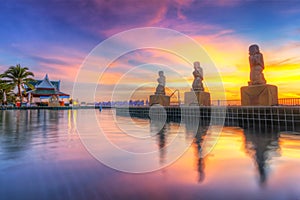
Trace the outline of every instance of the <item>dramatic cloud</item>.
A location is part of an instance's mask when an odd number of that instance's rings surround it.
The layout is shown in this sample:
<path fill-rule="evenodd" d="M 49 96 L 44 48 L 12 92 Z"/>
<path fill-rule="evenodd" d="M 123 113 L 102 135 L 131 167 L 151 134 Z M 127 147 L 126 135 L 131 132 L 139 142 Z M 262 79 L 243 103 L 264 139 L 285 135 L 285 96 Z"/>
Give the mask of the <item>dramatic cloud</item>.
<path fill-rule="evenodd" d="M 173 29 L 188 35 L 196 41 L 203 47 L 214 62 L 222 78 L 228 99 L 239 99 L 239 88 L 247 83 L 249 77 L 248 46 L 253 43 L 258 43 L 264 56 L 266 68 L 264 72 L 268 82 L 279 86 L 280 97 L 288 97 L 297 96 L 300 56 L 300 40 L 299 36 L 300 12 L 300 6 L 292 0 L 283 1 L 229 0 L 151 0 L 133 0 L 123 1 L 101 0 L 56 0 L 52 1 L 30 0 L 12 0 L 2 2 L 0 9 L 0 67 L 1 73 L 12 65 L 19 63 L 24 66 L 29 66 L 31 71 L 35 71 L 36 77 L 42 78 L 47 72 L 52 79 L 60 79 L 66 90 L 71 91 L 78 72 L 86 57 L 98 44 L 113 35 L 133 28 L 150 27 L 157 27 Z M 135 95 L 136 98 L 152 92 L 159 64 L 169 66 L 187 80 L 192 82 L 192 65 L 183 62 L 181 57 L 167 52 L 160 52 L 156 49 L 146 49 L 123 55 L 112 63 L 99 79 L 96 99 L 108 100 L 109 95 L 100 94 L 101 89 L 110 91 L 118 84 L 125 94 L 126 88 L 142 87 L 145 92 L 140 89 Z M 188 52 L 195 60 L 199 60 L 205 69 L 205 80 L 208 81 L 213 78 L 206 61 L 196 56 L 196 52 L 191 51 L 188 45 L 182 44 L 180 40 L 170 40 L 169 43 L 183 52 Z M 170 89 L 179 88 L 183 91 L 190 89 L 182 86 L 180 78 L 169 74 L 168 81 Z M 85 80 L 82 84 L 90 85 L 98 70 L 92 69 L 85 72 Z M 135 37 L 130 40 L 120 42 L 119 47 L 123 45 L 135 45 Z M 92 66 L 101 66 L 101 59 L 96 59 Z M 106 56 L 114 53 L 109 50 L 102 56 L 103 62 Z M 146 41 L 150 36 L 146 34 L 138 36 Z M 152 67 L 138 67 L 151 63 Z M 151 84 L 140 86 L 144 82 Z M 163 34 L 156 37 L 165 38 Z M 84 98 L 84 93 L 78 98 Z M 130 74 L 129 70 L 135 72 Z"/>

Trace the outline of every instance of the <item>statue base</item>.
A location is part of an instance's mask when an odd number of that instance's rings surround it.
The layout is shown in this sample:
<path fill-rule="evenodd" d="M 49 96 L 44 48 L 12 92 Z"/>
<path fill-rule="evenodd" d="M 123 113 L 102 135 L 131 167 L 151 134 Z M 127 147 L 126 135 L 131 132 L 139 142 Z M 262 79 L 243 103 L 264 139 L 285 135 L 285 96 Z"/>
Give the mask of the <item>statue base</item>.
<path fill-rule="evenodd" d="M 190 91 L 192 92 L 185 92 L 184 97 L 184 104 L 186 105 L 209 106 L 211 105 L 210 97 L 210 93 L 202 91 L 197 91 L 199 92 Z"/>
<path fill-rule="evenodd" d="M 48 105 L 48 107 L 60 107 L 61 106 L 59 102 L 49 102 Z"/>
<path fill-rule="evenodd" d="M 278 90 L 277 86 L 273 85 L 264 84 L 262 85 L 254 85 L 241 87 L 241 105 L 244 106 L 269 106 L 278 105 Z"/>
<path fill-rule="evenodd" d="M 163 106 L 169 106 L 170 104 L 170 96 L 162 95 L 150 95 L 150 99 L 149 104 L 151 106 L 155 104 L 159 104 Z"/>

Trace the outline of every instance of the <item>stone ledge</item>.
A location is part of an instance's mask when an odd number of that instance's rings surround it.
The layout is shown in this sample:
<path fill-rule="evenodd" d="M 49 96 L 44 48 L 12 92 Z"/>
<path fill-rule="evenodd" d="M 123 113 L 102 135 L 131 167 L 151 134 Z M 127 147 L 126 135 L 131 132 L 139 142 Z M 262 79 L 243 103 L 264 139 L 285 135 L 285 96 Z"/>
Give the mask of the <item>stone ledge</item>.
<path fill-rule="evenodd" d="M 184 104 L 190 106 L 190 105 L 209 106 L 211 105 L 210 97 L 210 93 L 201 91 L 197 92 L 192 91 L 190 92 L 185 92 L 184 99 Z"/>
<path fill-rule="evenodd" d="M 269 106 L 278 105 L 278 90 L 277 86 L 273 85 L 264 84 L 262 85 L 254 85 L 241 87 L 241 105 L 244 106 Z"/>
<path fill-rule="evenodd" d="M 159 104 L 163 106 L 169 106 L 170 104 L 170 96 L 162 95 L 150 95 L 150 99 L 149 104 L 151 106 L 155 104 Z"/>

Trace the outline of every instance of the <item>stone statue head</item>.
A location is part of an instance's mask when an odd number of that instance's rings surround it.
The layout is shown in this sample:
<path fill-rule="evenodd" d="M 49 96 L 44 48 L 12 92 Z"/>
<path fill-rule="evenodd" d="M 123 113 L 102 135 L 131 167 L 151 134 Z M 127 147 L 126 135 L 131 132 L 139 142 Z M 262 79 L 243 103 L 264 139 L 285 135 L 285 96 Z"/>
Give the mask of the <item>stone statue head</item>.
<path fill-rule="evenodd" d="M 253 55 L 257 53 L 259 53 L 259 46 L 256 44 L 252 44 L 254 45 L 250 45 L 249 48 L 249 55 Z"/>
<path fill-rule="evenodd" d="M 162 71 L 160 71 L 158 72 L 159 76 L 163 76 L 164 74 L 164 72 Z"/>
<path fill-rule="evenodd" d="M 201 62 L 198 61 L 194 62 L 194 68 L 195 70 L 199 70 L 200 68 L 200 63 Z"/>

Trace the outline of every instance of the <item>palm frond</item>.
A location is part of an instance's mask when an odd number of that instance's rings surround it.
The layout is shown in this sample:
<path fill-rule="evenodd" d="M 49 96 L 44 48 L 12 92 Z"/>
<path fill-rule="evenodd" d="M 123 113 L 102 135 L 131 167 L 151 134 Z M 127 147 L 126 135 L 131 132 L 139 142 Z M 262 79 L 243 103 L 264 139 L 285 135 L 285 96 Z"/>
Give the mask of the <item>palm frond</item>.
<path fill-rule="evenodd" d="M 24 84 L 25 85 L 32 89 L 35 87 L 31 84 L 28 82 L 32 82 L 35 80 L 31 77 L 35 77 L 34 76 L 33 72 L 29 71 L 28 72 L 29 68 L 27 67 L 21 67 L 20 63 L 15 66 L 13 66 L 9 67 L 9 69 L 5 71 L 3 75 L 0 76 L 4 78 L 9 82 L 6 83 L 10 84 L 10 87 L 15 88 L 13 87 L 22 88 L 25 90 L 24 88 Z M 22 94 L 22 93 L 19 88 L 18 95 L 21 96 Z"/>

